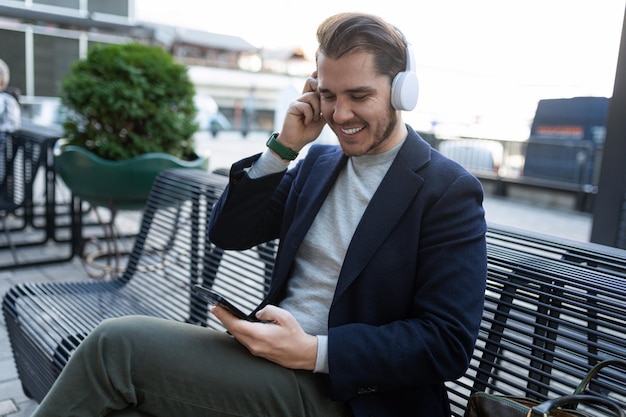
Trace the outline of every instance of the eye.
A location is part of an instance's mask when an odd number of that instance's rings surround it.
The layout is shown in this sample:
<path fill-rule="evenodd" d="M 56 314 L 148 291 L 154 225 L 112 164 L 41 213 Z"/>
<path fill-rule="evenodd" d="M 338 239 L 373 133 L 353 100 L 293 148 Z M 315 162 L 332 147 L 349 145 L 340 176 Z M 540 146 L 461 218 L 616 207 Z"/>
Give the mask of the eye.
<path fill-rule="evenodd" d="M 355 95 L 352 95 L 352 100 L 357 101 L 362 101 L 366 99 L 367 97 L 367 95 L 359 94 Z"/>
<path fill-rule="evenodd" d="M 321 94 L 320 97 L 323 101 L 332 101 L 336 99 L 336 96 L 332 94 Z"/>

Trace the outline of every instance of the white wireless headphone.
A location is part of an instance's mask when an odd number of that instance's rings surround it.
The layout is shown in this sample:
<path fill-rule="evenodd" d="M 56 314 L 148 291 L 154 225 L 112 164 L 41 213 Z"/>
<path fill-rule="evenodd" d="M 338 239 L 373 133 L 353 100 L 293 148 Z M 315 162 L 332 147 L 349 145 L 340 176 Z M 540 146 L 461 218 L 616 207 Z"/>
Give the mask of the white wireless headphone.
<path fill-rule="evenodd" d="M 400 72 L 393 78 L 391 89 L 391 105 L 397 110 L 411 111 L 416 107 L 419 91 L 419 87 L 417 78 L 415 60 L 410 46 L 403 34 L 402 36 L 406 46 L 406 67 L 405 71 Z"/>

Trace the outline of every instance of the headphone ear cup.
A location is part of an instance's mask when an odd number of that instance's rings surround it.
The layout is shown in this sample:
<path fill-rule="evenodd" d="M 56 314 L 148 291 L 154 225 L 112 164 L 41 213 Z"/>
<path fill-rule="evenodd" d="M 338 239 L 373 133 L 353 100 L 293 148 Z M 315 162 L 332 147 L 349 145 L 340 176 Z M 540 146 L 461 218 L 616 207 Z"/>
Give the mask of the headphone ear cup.
<path fill-rule="evenodd" d="M 391 94 L 391 105 L 397 110 L 411 111 L 415 108 L 418 100 L 419 86 L 416 73 L 412 71 L 404 71 L 397 74 L 392 81 Z"/>

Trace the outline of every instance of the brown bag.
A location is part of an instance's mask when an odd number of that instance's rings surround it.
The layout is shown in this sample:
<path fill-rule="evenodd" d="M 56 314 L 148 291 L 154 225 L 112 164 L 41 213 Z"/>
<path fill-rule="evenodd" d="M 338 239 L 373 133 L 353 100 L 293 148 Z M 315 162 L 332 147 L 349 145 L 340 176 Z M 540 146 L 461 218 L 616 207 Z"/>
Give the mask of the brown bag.
<path fill-rule="evenodd" d="M 586 394 L 586 390 L 590 382 L 601 369 L 611 365 L 615 365 L 626 369 L 626 361 L 616 360 L 608 360 L 600 363 L 591 369 L 575 390 L 573 394 L 542 402 L 526 398 L 499 395 L 482 392 L 476 392 L 471 395 L 465 412 L 464 417 L 590 417 L 594 415 L 576 410 L 578 404 L 594 404 L 606 407 L 617 417 L 626 417 L 621 405 L 609 398 Z"/>

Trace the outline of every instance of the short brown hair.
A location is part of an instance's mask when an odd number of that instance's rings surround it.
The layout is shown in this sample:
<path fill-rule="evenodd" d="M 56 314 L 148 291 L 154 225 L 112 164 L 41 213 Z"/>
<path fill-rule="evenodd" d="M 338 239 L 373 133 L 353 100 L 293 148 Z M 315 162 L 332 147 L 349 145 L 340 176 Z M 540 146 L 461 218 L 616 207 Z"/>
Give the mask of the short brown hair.
<path fill-rule="evenodd" d="M 319 43 L 317 54 L 322 54 L 331 59 L 338 59 L 345 55 L 358 51 L 371 52 L 374 56 L 376 70 L 379 74 L 389 76 L 390 82 L 400 72 L 406 69 L 406 41 L 399 30 L 379 17 L 374 15 L 359 13 L 341 13 L 328 18 L 321 23 L 317 31 L 317 39 Z"/>

